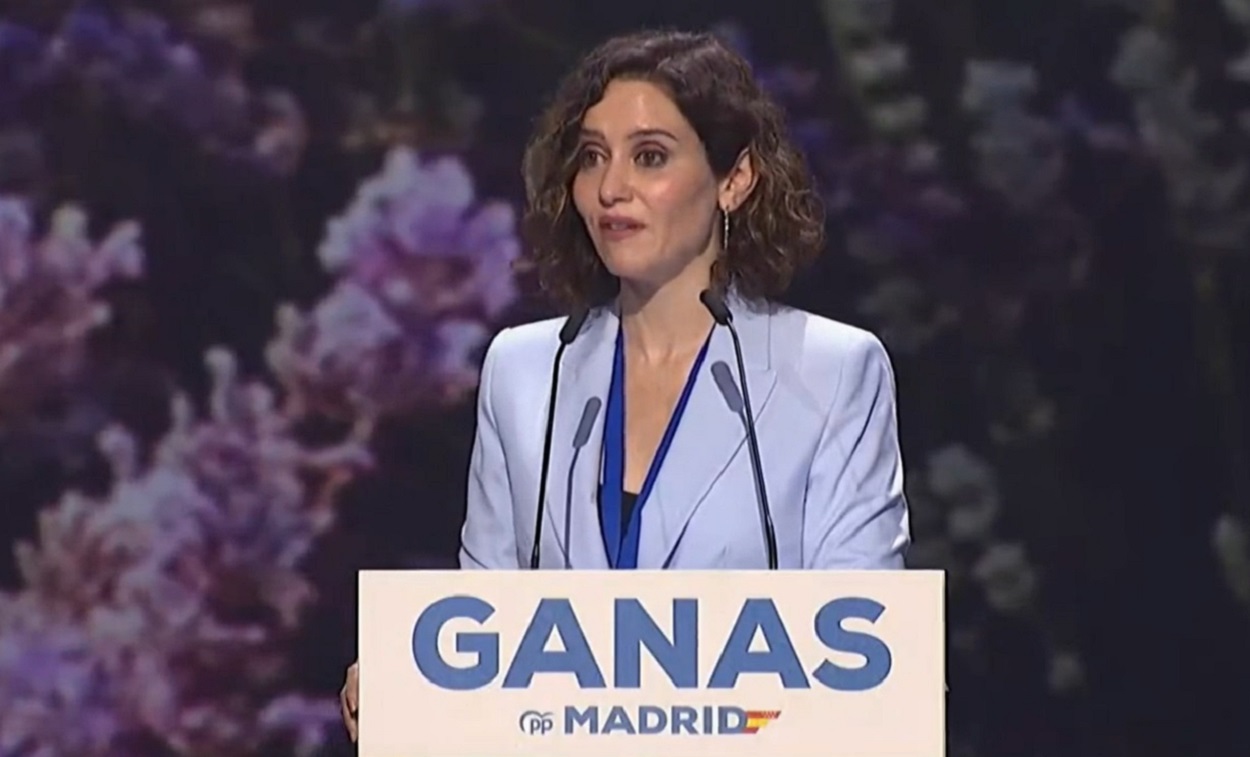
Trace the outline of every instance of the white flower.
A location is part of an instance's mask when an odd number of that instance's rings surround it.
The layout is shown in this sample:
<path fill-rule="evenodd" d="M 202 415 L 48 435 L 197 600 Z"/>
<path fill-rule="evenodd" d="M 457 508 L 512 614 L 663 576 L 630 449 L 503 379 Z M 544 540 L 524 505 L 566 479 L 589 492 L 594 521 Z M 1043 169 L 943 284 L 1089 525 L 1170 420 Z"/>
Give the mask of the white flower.
<path fill-rule="evenodd" d="M 993 608 L 1005 614 L 1019 614 L 1032 608 L 1035 600 L 1038 578 L 1034 569 L 1029 563 L 1023 546 L 1019 544 L 996 544 L 989 547 L 973 567 L 972 575 L 982 585 L 987 603 Z"/>
<path fill-rule="evenodd" d="M 930 492 L 945 503 L 948 509 L 947 526 L 950 537 L 957 542 L 983 542 L 988 539 L 1000 510 L 1000 493 L 996 476 L 988 463 L 960 444 L 951 444 L 929 455 L 925 471 L 925 481 Z"/>
<path fill-rule="evenodd" d="M 1212 545 L 1223 571 L 1226 583 L 1239 602 L 1250 609 L 1250 534 L 1243 521 L 1229 514 L 1225 513 L 1218 518 L 1212 533 Z"/>
<path fill-rule="evenodd" d="M 982 115 L 1004 110 L 1021 108 L 1037 89 L 1037 75 L 1031 65 L 1010 61 L 972 60 L 966 65 L 965 80 L 962 96 L 963 107 L 974 113 Z"/>
<path fill-rule="evenodd" d="M 852 77 L 860 87 L 872 87 L 895 81 L 906 73 L 908 65 L 908 49 L 903 45 L 881 41 L 867 48 L 855 51 L 850 56 L 849 63 Z"/>
<path fill-rule="evenodd" d="M 1049 655 L 1047 680 L 1050 690 L 1060 694 L 1070 692 L 1083 686 L 1085 682 L 1085 669 L 1079 654 L 1070 650 L 1055 650 Z"/>
<path fill-rule="evenodd" d="M 857 312 L 874 319 L 884 342 L 893 349 L 911 353 L 918 352 L 957 320 L 957 316 L 953 309 L 936 304 L 917 280 L 903 277 L 892 277 L 879 280 L 870 292 L 862 297 L 857 304 Z M 882 247 L 870 248 L 864 243 L 865 235 L 856 234 L 855 254 L 861 256 L 871 255 L 870 249 L 884 250 L 889 248 Z"/>
<path fill-rule="evenodd" d="M 1144 91 L 1164 86 L 1175 78 L 1175 50 L 1171 42 L 1166 39 L 1155 29 L 1144 26 L 1136 26 L 1125 33 L 1121 40 L 1119 54 L 1112 67 L 1110 75 L 1114 82 L 1132 91 Z"/>
<path fill-rule="evenodd" d="M 823 7 L 831 22 L 840 32 L 849 35 L 860 35 L 867 36 L 880 33 L 889 28 L 892 22 L 895 8 L 894 0 L 825 0 Z"/>

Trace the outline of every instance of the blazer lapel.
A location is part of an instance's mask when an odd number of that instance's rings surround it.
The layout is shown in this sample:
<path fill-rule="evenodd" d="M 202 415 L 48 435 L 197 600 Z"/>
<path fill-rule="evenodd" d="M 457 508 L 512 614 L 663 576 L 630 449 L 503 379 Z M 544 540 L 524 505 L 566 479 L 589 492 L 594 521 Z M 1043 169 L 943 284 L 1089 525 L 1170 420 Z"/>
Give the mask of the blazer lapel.
<path fill-rule="evenodd" d="M 578 337 L 565 351 L 557 397 L 546 506 L 547 525 L 560 544 L 562 568 L 607 569 L 608 564 L 602 538 L 597 493 L 599 479 L 606 400 L 610 382 L 617 318 L 608 308 L 594 311 Z"/>
<path fill-rule="evenodd" d="M 668 567 L 692 517 L 705 500 L 710 489 L 746 441 L 746 430 L 737 362 L 731 334 L 726 327 L 717 327 L 679 428 L 644 511 L 639 552 L 639 568 L 655 569 Z M 767 311 L 754 311 L 741 301 L 731 300 L 729 304 L 735 316 L 734 323 L 741 339 L 749 393 L 756 421 L 769 403 L 777 379 L 771 356 L 770 316 Z M 750 459 L 744 454 L 735 464 L 750 465 Z M 604 374 L 604 387 L 610 378 L 610 364 Z"/>

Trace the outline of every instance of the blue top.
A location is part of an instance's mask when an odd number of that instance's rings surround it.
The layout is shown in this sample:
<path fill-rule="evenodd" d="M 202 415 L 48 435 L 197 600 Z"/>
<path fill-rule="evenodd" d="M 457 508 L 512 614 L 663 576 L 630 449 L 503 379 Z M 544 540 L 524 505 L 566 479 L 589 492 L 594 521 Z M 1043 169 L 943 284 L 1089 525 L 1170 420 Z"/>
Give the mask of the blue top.
<path fill-rule="evenodd" d="M 641 515 L 681 421 L 711 340 L 711 331 L 694 363 L 658 448 L 652 460 L 640 492 L 635 496 L 624 492 L 625 408 L 625 368 L 623 334 L 618 328 L 613 368 L 607 402 L 604 434 L 603 483 L 600 493 L 600 519 L 609 565 L 615 569 L 637 569 Z"/>

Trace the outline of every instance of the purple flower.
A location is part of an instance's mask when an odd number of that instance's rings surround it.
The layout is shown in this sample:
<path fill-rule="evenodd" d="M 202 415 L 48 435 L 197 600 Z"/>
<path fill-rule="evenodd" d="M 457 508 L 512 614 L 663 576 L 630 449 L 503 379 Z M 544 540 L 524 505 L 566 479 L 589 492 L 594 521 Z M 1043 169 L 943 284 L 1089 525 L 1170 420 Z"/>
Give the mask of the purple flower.
<path fill-rule="evenodd" d="M 115 657 L 111 654 L 102 655 L 94 648 L 86 628 L 50 617 L 25 596 L 15 598 L 0 596 L 0 754 L 107 754 L 122 730 L 120 719 L 110 706 L 111 688 L 106 672 Z"/>
<path fill-rule="evenodd" d="M 804 150 L 832 215 L 839 216 L 852 225 L 870 228 L 874 246 L 908 254 L 928 250 L 938 228 L 965 212 L 964 200 L 941 175 L 937 147 L 921 139 L 899 144 L 857 144 L 822 98 L 818 72 L 786 65 L 762 66 L 752 61 L 762 87 L 785 109 L 792 136 Z M 894 81 L 906 71 L 908 55 L 905 47 L 882 40 L 852 52 L 849 57 L 850 74 L 857 83 L 871 85 Z M 874 104 L 869 115 L 882 130 L 897 132 L 911 128 L 923 111 L 923 104 L 912 97 Z M 890 14 L 889 3 L 857 0 L 832 4 L 830 12 L 848 23 L 875 25 Z M 728 22 L 717 25 L 713 30 L 749 61 L 753 58 L 749 37 L 739 24 Z"/>
<path fill-rule="evenodd" d="M 330 221 L 319 254 L 328 271 L 355 279 L 394 306 L 433 314 L 469 308 L 479 309 L 485 317 L 495 317 L 511 303 L 516 294 L 509 270 L 519 251 L 513 208 L 504 202 L 477 203 L 471 174 L 457 158 L 447 157 L 425 161 L 413 150 L 398 147 L 390 152 L 380 173 L 362 183 L 349 210 Z"/>
<path fill-rule="evenodd" d="M 112 11 L 86 3 L 69 12 L 50 38 L 11 24 L 0 28 L 0 106 L 20 107 L 21 98 L 57 82 L 74 83 L 89 103 L 106 102 L 123 108 L 131 117 L 178 129 L 196 139 L 205 151 L 264 171 L 285 174 L 294 169 L 308 136 L 303 114 L 288 94 L 278 91 L 251 93 L 236 67 L 210 65 L 195 46 L 178 35 L 169 23 L 153 14 L 132 9 Z"/>
<path fill-rule="evenodd" d="M 37 746 L 52 753 L 116 754 L 134 739 L 156 742 L 177 753 L 258 754 L 276 739 L 307 751 L 319 743 L 338 717 L 333 702 L 310 701 L 279 690 L 284 663 L 280 644 L 316 593 L 299 567 L 314 542 L 333 523 L 332 495 L 342 477 L 371 464 L 360 440 L 313 450 L 293 438 L 290 419 L 265 385 L 240 380 L 232 355 L 215 349 L 207 357 L 213 388 L 202 417 L 184 396 L 174 400 L 172 427 L 152 452 L 150 465 L 141 465 L 135 439 L 125 431 L 112 427 L 100 439 L 100 449 L 112 463 L 115 484 L 106 496 L 96 499 L 71 492 L 40 515 L 37 540 L 18 547 L 18 561 L 26 586 L 20 593 L 0 596 L 0 751 L 7 754 Z"/>
<path fill-rule="evenodd" d="M 0 115 L 11 113 L 17 106 L 22 93 L 45 83 L 49 79 L 50 69 L 46 58 L 44 41 L 34 30 L 0 19 Z"/>
<path fill-rule="evenodd" d="M 135 279 L 143 273 L 143 254 L 140 244 L 140 229 L 134 221 L 117 225 L 98 242 L 88 236 L 88 217 L 78 206 L 64 205 L 52 215 L 50 227 L 42 238 L 35 238 L 33 219 L 28 205 L 17 198 L 0 197 L 0 393 L 5 403 L 16 403 L 26 389 L 35 390 L 53 380 L 69 376 L 78 368 L 85 336 L 110 320 L 109 306 L 97 298 L 98 289 L 113 281 Z"/>
<path fill-rule="evenodd" d="M 471 18 L 491 4 L 493 0 L 382 0 L 379 10 L 383 16 L 398 17 L 430 13 L 452 13 L 459 19 Z"/>
<path fill-rule="evenodd" d="M 380 173 L 364 181 L 349 209 L 329 222 L 319 253 L 325 268 L 340 278 L 333 290 L 307 314 L 288 306 L 279 311 L 278 335 L 269 348 L 269 365 L 295 395 L 326 410 L 343 409 L 353 416 L 363 411 L 372 416 L 458 399 L 477 384 L 477 352 L 490 336 L 489 324 L 517 298 L 511 267 L 519 252 L 513 209 L 503 202 L 478 202 L 470 173 L 459 160 L 449 157 L 426 160 L 412 150 L 398 147 L 389 154 Z"/>

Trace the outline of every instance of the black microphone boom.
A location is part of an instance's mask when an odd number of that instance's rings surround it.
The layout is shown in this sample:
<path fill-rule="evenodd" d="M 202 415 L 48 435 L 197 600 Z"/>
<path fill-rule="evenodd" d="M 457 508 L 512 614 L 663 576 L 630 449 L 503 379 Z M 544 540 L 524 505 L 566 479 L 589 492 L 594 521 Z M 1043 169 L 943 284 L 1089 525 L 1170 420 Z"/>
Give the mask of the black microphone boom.
<path fill-rule="evenodd" d="M 559 344 L 553 360 L 551 385 L 542 456 L 533 545 L 531 554 L 530 569 L 537 569 L 540 561 L 542 530 L 544 516 L 551 448 L 553 440 L 553 430 L 561 360 L 565 350 L 576 338 L 588 315 L 588 311 L 583 309 L 576 311 L 569 316 L 559 332 Z"/>
<path fill-rule="evenodd" d="M 712 290 L 708 289 L 701 292 L 700 296 L 700 300 L 708 310 L 719 325 L 726 326 L 730 326 L 732 321 L 732 314 L 722 298 Z"/>
<path fill-rule="evenodd" d="M 718 324 L 728 328 L 733 341 L 737 365 L 738 378 L 741 388 L 748 446 L 757 490 L 761 521 L 766 541 L 769 570 L 778 569 L 778 552 L 774 527 L 763 472 L 753 413 L 747 383 L 742 350 L 739 336 L 732 322 L 732 314 L 721 296 L 709 288 L 700 293 L 700 300 Z"/>
<path fill-rule="evenodd" d="M 570 315 L 566 320 L 559 333 L 559 338 L 561 345 L 561 349 L 572 343 L 576 338 L 588 315 L 588 310 L 578 310 Z"/>

